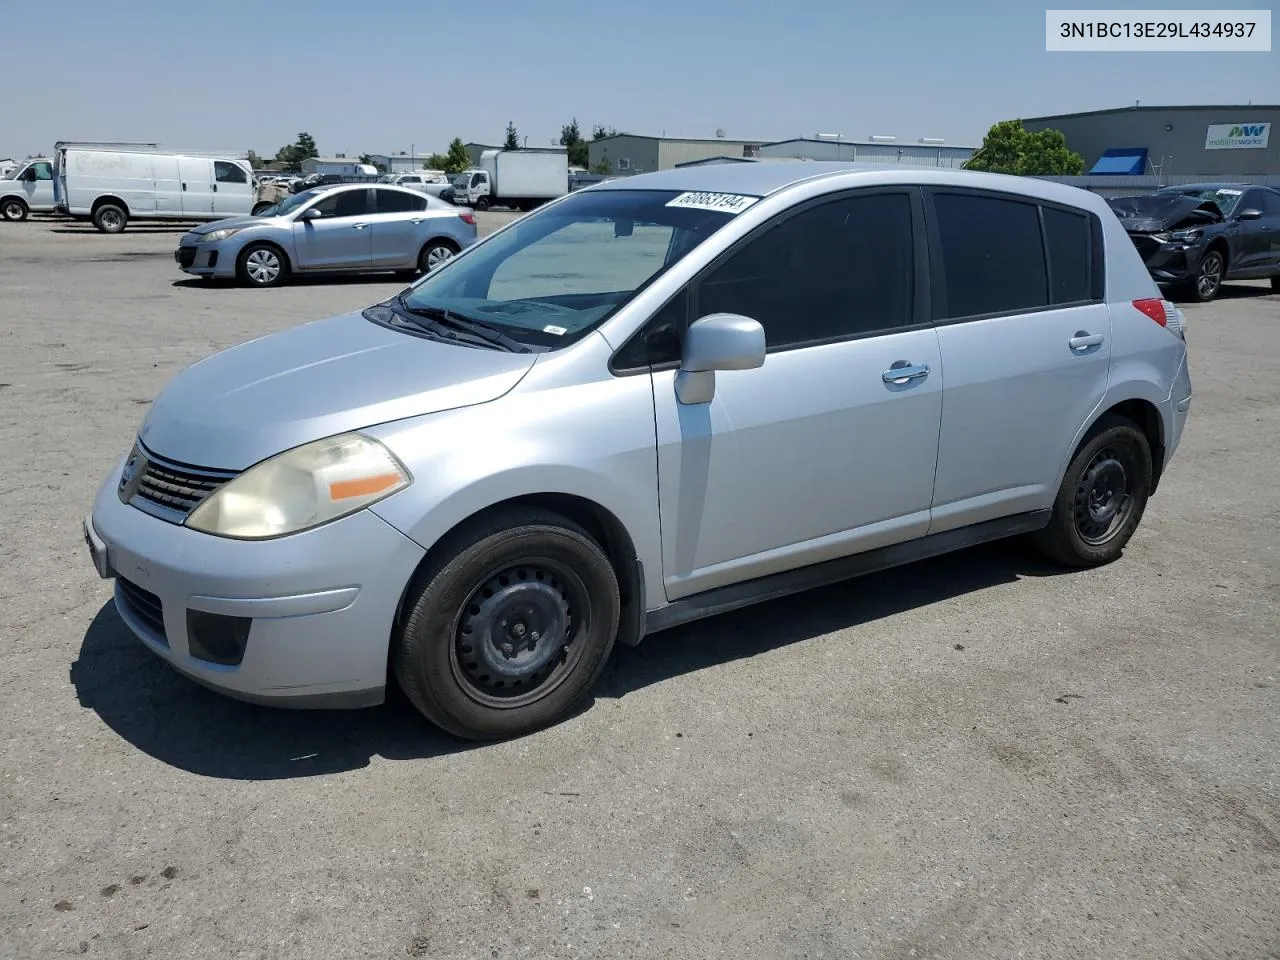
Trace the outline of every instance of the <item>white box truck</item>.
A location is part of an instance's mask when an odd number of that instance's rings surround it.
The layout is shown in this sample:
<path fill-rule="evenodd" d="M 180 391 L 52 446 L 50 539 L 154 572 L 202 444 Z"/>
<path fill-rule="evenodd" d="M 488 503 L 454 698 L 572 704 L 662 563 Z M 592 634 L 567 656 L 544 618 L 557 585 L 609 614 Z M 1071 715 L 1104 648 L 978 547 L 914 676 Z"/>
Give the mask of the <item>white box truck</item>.
<path fill-rule="evenodd" d="M 56 205 L 52 160 L 48 158 L 34 158 L 21 165 L 9 176 L 0 180 L 0 213 L 6 221 L 24 221 L 31 212 L 52 212 Z"/>
<path fill-rule="evenodd" d="M 568 193 L 568 168 L 567 153 L 564 148 L 525 148 L 516 150 L 487 150 L 481 154 L 479 166 L 462 172 L 454 180 L 454 202 L 483 211 L 494 205 L 526 211 Z"/>
<path fill-rule="evenodd" d="M 162 151 L 154 144 L 92 144 L 61 142 L 55 145 L 54 170 L 58 210 L 77 219 L 90 219 L 99 230 L 109 233 L 122 232 L 131 220 L 208 221 L 251 214 L 256 204 L 257 190 L 249 161 L 233 154 L 181 154 Z"/>

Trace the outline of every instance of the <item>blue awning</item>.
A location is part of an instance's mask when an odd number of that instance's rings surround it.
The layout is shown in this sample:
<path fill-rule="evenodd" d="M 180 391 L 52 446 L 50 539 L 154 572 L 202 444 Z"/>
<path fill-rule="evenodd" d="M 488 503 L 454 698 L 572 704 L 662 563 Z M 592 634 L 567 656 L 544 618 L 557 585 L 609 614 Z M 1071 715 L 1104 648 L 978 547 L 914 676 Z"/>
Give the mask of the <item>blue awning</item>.
<path fill-rule="evenodd" d="M 1109 149 L 1099 158 L 1088 172 L 1092 175 L 1142 175 L 1145 171 L 1148 153 L 1147 148 L 1117 148 Z"/>

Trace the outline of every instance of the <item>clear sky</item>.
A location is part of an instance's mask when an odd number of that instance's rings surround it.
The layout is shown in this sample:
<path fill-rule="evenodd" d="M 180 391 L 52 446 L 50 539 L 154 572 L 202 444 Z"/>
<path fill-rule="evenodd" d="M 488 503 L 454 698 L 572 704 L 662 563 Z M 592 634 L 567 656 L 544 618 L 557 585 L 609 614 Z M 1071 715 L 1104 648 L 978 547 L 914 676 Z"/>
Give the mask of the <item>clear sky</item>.
<path fill-rule="evenodd" d="M 722 127 L 729 138 L 780 139 L 831 131 L 856 140 L 875 134 L 973 144 L 997 120 L 1133 104 L 1280 102 L 1280 53 L 1046 53 L 1044 5 L 1018 0 L 865 3 L 854 0 L 561 0 L 495 0 L 442 4 L 426 0 L 273 0 L 182 3 L 141 0 L 7 0 L 3 19 L 1 157 L 47 152 L 58 139 L 152 140 L 172 149 L 252 149 L 267 156 L 305 130 L 314 136 L 323 155 L 442 150 L 450 138 L 499 143 L 510 119 L 531 145 L 548 145 L 575 114 L 586 135 L 595 122 L 640 134 L 703 137 Z M 1202 1 L 1187 8 L 1265 7 L 1258 0 L 1221 4 Z"/>

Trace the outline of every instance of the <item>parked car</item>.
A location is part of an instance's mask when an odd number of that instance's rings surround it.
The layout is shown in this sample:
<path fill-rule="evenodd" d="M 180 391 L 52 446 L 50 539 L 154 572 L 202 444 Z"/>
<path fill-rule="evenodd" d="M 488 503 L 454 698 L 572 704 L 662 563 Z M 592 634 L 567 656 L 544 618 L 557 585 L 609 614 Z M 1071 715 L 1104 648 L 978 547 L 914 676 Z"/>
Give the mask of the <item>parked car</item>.
<path fill-rule="evenodd" d="M 1116 198 L 1108 200 L 1154 278 L 1158 282 L 1177 286 L 1192 300 L 1204 302 L 1216 298 L 1223 280 L 1270 279 L 1272 288 L 1280 292 L 1280 189 L 1249 184 L 1204 183 L 1165 188 L 1151 195 Z"/>
<path fill-rule="evenodd" d="M 49 158 L 35 158 L 26 162 L 13 171 L 12 177 L 0 180 L 0 213 L 6 221 L 24 221 L 31 212 L 52 212 L 56 206 L 52 162 Z"/>
<path fill-rule="evenodd" d="M 292 274 L 328 272 L 364 272 L 393 271 L 411 274 L 432 270 L 477 240 L 475 217 L 416 192 L 394 186 L 353 184 L 309 190 L 290 196 L 256 216 L 230 219 L 204 225 L 182 236 L 174 256 L 181 270 L 201 278 L 236 278 L 250 286 L 267 287 L 282 283 Z"/>
<path fill-rule="evenodd" d="M 1004 537 L 1028 533 L 1055 562 L 1087 568 L 1119 558 L 1178 447 L 1193 396 L 1179 311 L 1162 297 L 1104 199 L 1055 182 L 955 171 L 817 163 L 696 166 L 622 179 L 575 192 L 501 228 L 397 295 L 366 309 L 262 337 L 203 360 L 174 377 L 152 404 L 132 448 L 109 470 L 83 529 L 98 573 L 114 580 L 119 616 L 150 650 L 196 681 L 251 701 L 301 706 L 378 704 L 392 675 L 427 717 L 458 736 L 485 739 L 521 734 L 560 719 L 593 687 L 615 643 L 794 591 Z"/>
<path fill-rule="evenodd" d="M 91 220 L 101 232 L 120 233 L 133 220 L 204 221 L 249 214 L 258 200 L 249 162 L 239 158 L 164 152 L 150 144 L 118 145 L 60 142 L 55 145 L 54 170 L 57 209 L 75 218 Z"/>
<path fill-rule="evenodd" d="M 440 197 L 444 191 L 452 189 L 450 181 L 441 174 L 423 173 L 425 174 L 387 174 L 380 178 L 379 182 L 392 184 L 405 187 L 435 197 Z"/>

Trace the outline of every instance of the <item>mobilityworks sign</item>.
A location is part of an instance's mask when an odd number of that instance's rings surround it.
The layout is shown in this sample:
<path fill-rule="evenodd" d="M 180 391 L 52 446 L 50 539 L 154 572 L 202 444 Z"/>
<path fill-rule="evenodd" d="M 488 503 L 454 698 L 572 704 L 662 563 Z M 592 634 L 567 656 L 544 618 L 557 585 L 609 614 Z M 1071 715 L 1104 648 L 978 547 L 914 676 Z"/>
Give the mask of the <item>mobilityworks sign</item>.
<path fill-rule="evenodd" d="M 1269 142 L 1271 123 L 1241 123 L 1208 125 L 1205 146 L 1205 150 L 1227 149 L 1266 148 Z"/>

